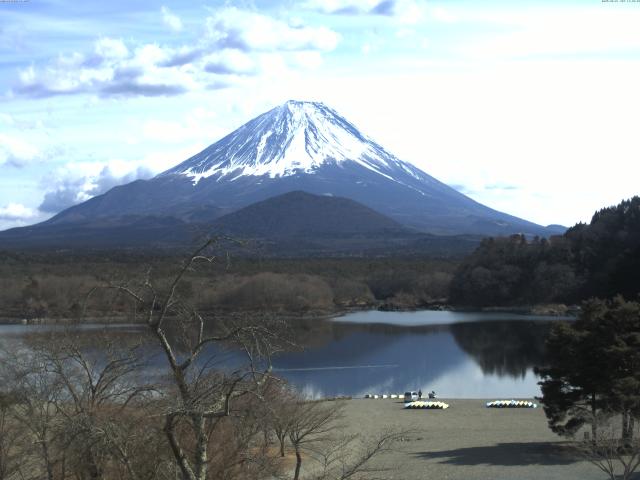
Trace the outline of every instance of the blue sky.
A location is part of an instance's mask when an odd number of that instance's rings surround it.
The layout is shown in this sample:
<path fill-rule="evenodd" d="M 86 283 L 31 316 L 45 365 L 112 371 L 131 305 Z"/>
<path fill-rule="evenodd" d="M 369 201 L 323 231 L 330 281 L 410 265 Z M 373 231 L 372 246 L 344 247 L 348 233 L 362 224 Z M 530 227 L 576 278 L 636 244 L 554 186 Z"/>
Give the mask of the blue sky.
<path fill-rule="evenodd" d="M 191 156 L 260 113 L 290 99 L 324 101 L 392 152 L 488 206 L 543 224 L 588 221 L 593 211 L 639 193 L 640 147 L 638 139 L 640 97 L 640 3 L 588 1 L 490 2 L 407 0 L 337 0 L 189 2 L 85 2 L 31 0 L 17 3 L 0 3 L 0 229 L 35 223 L 121 183 L 152 176 Z"/>

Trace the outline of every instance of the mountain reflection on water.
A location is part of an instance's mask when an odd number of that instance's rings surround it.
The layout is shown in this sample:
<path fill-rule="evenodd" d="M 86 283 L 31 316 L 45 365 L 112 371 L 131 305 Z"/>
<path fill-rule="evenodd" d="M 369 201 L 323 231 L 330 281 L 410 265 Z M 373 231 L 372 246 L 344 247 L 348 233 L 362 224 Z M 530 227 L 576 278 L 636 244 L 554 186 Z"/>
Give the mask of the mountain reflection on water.
<path fill-rule="evenodd" d="M 544 339 L 551 322 L 545 318 L 528 317 L 493 320 L 491 315 L 479 317 L 470 322 L 465 319 L 460 323 L 411 325 L 398 325 L 391 323 L 397 318 L 400 324 L 405 321 L 405 312 L 396 312 L 388 318 L 389 323 L 349 323 L 349 317 L 342 318 L 320 334 L 315 331 L 313 342 L 302 352 L 286 353 L 276 358 L 274 364 L 276 371 L 310 395 L 319 396 L 342 395 L 363 395 L 367 393 L 401 393 L 407 390 L 437 391 L 440 396 L 466 398 L 513 397 L 530 397 L 539 394 L 538 379 L 533 373 L 533 367 L 543 363 Z"/>
<path fill-rule="evenodd" d="M 401 393 L 407 390 L 435 391 L 442 397 L 472 398 L 529 397 L 540 394 L 532 367 L 543 363 L 544 338 L 551 325 L 550 318 L 528 317 L 510 314 L 458 314 L 454 312 L 361 312 L 331 321 L 309 320 L 296 322 L 295 335 L 302 349 L 281 354 L 273 359 L 274 373 L 284 378 L 308 395 L 316 397 L 326 396 Z M 144 334 L 144 328 L 114 328 L 109 334 L 142 342 L 145 355 L 150 361 L 149 368 L 160 371 L 165 365 L 153 338 Z M 235 367 L 245 360 L 239 352 L 217 348 L 206 353 L 217 355 L 217 365 Z M 24 335 L 21 328 L 0 326 L 1 333 L 19 336 Z M 83 329 L 82 336 L 88 338 L 93 336 L 90 329 Z M 29 327 L 24 327 L 24 333 L 34 331 Z"/>

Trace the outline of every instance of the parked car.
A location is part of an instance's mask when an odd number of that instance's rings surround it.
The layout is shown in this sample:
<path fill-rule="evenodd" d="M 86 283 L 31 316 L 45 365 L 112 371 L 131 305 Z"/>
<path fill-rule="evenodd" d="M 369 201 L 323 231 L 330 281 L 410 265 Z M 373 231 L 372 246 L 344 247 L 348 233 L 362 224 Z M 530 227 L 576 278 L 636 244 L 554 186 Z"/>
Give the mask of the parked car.
<path fill-rule="evenodd" d="M 419 399 L 418 392 L 414 391 L 409 391 L 404 393 L 404 402 L 409 402 L 416 401 Z"/>

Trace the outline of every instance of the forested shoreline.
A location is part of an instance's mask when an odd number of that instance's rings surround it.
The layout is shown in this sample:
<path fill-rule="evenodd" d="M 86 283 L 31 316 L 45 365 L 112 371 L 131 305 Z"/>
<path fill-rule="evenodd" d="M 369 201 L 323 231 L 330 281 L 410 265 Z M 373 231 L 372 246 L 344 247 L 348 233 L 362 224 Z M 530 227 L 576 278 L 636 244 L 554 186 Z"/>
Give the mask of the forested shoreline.
<path fill-rule="evenodd" d="M 222 251 L 219 261 L 201 268 L 180 286 L 180 294 L 200 311 L 216 312 L 271 312 L 296 315 L 326 315 L 354 309 L 413 309 L 439 305 L 446 301 L 449 285 L 459 260 L 423 257 L 365 258 L 341 258 L 261 259 L 226 257 Z M 25 254 L 5 254 L 0 266 L 0 318 L 36 321 L 72 320 L 81 316 L 101 320 L 127 319 L 131 316 L 131 303 L 116 292 L 97 287 L 143 281 L 148 276 L 160 284 L 168 282 L 172 272 L 183 260 L 175 256 L 138 256 L 113 253 L 108 258 L 97 255 L 55 253 L 47 256 L 29 256 Z"/>
<path fill-rule="evenodd" d="M 355 309 L 405 310 L 431 308 L 478 309 L 502 308 L 540 313 L 564 314 L 566 305 L 575 305 L 591 297 L 610 298 L 619 294 L 628 299 L 636 298 L 640 281 L 640 197 L 635 197 L 595 213 L 590 224 L 577 224 L 561 236 L 527 238 L 522 235 L 484 239 L 476 251 L 466 257 L 396 256 L 372 258 L 361 257 L 313 258 L 255 258 L 227 255 L 223 247 L 218 251 L 219 261 L 201 270 L 181 287 L 181 295 L 202 311 L 267 311 L 297 315 L 327 315 Z M 127 300 L 97 287 L 140 281 L 148 276 L 162 285 L 183 259 L 179 256 L 148 252 L 111 251 L 107 252 L 0 252 L 0 297 L 2 308 L 0 315 L 4 320 L 50 321 L 75 319 L 84 316 L 99 320 L 131 318 L 131 307 Z M 90 303 L 86 297 L 92 291 Z"/>
<path fill-rule="evenodd" d="M 548 239 L 536 237 L 530 240 L 521 235 L 514 235 L 510 237 L 485 239 L 476 251 L 465 259 L 458 268 L 452 280 L 449 301 L 455 305 L 496 306 L 555 303 L 577 303 L 592 297 L 611 298 L 619 294 L 628 299 L 634 299 L 640 291 L 640 197 L 634 197 L 615 206 L 603 209 L 595 213 L 589 225 L 581 223 L 571 228 L 562 236 L 553 236 Z"/>

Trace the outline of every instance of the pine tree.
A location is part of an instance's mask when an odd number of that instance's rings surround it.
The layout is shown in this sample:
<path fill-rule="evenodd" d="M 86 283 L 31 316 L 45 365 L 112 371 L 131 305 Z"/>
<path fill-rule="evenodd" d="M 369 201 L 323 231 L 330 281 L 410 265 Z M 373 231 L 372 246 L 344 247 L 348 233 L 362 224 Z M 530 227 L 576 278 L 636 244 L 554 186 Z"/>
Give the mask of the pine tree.
<path fill-rule="evenodd" d="M 617 414 L 621 416 L 623 424 L 622 432 L 623 440 L 631 442 L 635 418 L 640 418 L 640 304 L 626 301 L 620 296 L 611 301 L 591 300 L 584 303 L 581 317 L 573 323 L 561 322 L 554 325 L 546 342 L 547 356 L 547 366 L 536 369 L 541 378 L 542 402 L 551 429 L 558 434 L 571 436 L 586 424 L 591 424 L 593 442 L 597 440 L 597 425 L 602 418 Z"/>

